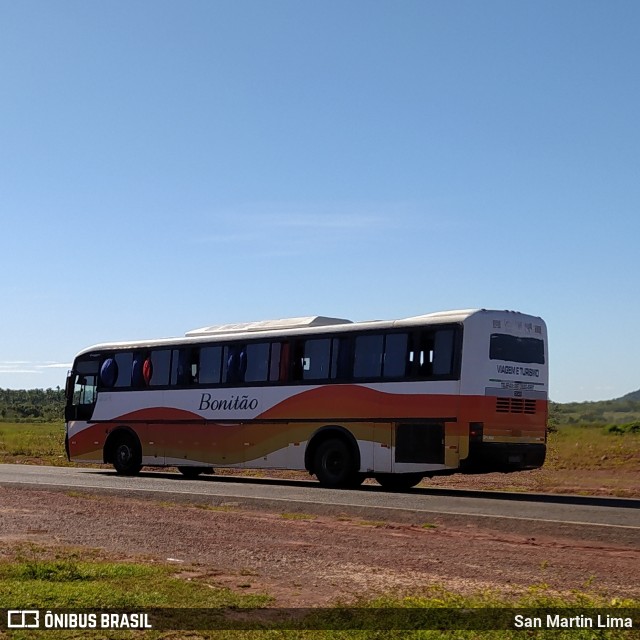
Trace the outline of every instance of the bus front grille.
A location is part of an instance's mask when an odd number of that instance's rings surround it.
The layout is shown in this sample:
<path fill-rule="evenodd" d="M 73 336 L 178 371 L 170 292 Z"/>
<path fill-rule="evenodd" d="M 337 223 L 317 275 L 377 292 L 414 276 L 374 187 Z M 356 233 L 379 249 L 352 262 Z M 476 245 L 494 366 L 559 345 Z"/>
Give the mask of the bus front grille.
<path fill-rule="evenodd" d="M 513 398 L 508 398 L 498 397 L 496 400 L 496 413 L 503 413 L 536 414 L 536 401 L 531 399 Z"/>

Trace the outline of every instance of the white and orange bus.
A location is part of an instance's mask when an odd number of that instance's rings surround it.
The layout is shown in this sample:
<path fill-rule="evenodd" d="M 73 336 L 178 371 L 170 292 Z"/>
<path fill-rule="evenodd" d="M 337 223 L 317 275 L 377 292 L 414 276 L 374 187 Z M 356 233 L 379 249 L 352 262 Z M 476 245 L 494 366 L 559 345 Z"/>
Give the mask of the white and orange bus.
<path fill-rule="evenodd" d="M 541 318 L 511 311 L 465 310 L 435 313 L 393 321 L 352 322 L 335 318 L 311 317 L 207 327 L 189 332 L 182 338 L 102 344 L 83 350 L 75 359 L 67 381 L 66 446 L 70 461 L 113 464 L 119 474 L 134 475 L 144 466 L 175 466 L 188 478 L 221 467 L 306 470 L 328 487 L 357 486 L 366 477 L 373 477 L 384 487 L 399 489 L 414 486 L 424 477 L 447 473 L 521 470 L 540 467 L 545 459 L 548 406 L 548 361 L 546 325 Z"/>

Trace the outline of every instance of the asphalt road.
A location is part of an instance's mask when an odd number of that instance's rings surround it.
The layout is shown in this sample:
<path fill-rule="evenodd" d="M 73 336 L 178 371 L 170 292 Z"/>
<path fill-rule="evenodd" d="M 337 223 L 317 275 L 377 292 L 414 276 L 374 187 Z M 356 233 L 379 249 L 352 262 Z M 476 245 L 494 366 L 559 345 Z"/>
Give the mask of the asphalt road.
<path fill-rule="evenodd" d="M 182 500 L 211 504 L 229 504 L 318 513 L 355 513 L 392 520 L 415 520 L 428 521 L 436 516 L 461 517 L 511 521 L 523 525 L 527 521 L 538 524 L 583 526 L 611 533 L 615 530 L 635 535 L 640 528 L 640 500 L 586 498 L 579 496 L 549 496 L 542 494 L 504 494 L 493 492 L 466 492 L 458 490 L 428 489 L 411 490 L 405 493 L 390 493 L 373 486 L 366 486 L 358 490 L 336 490 L 320 488 L 315 482 L 287 481 L 224 476 L 204 476 L 196 480 L 186 480 L 179 473 L 157 472 L 143 473 L 136 477 L 122 477 L 107 469 L 60 467 L 0 464 L 0 486 L 20 486 L 36 489 L 117 493 L 125 497 L 152 497 L 159 500 Z"/>

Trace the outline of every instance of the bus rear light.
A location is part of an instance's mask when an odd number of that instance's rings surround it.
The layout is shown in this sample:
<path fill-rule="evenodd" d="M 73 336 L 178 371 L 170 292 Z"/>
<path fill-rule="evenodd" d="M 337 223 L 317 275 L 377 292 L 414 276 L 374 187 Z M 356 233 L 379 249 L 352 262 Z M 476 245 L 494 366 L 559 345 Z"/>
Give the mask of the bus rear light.
<path fill-rule="evenodd" d="M 483 437 L 483 422 L 470 422 L 469 425 L 469 438 L 470 442 L 481 442 Z"/>

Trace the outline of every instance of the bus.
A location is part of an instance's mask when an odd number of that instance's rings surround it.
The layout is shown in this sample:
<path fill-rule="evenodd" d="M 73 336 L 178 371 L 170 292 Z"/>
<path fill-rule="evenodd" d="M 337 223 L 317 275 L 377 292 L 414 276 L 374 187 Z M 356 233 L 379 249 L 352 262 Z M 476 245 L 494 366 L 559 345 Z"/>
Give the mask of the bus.
<path fill-rule="evenodd" d="M 424 478 L 439 474 L 526 470 L 541 467 L 545 459 L 548 406 L 548 358 L 546 326 L 542 318 L 513 311 L 475 309 L 432 313 L 398 320 L 357 322 L 321 316 L 211 326 L 190 331 L 180 338 L 98 344 L 77 354 L 66 382 L 66 452 L 70 461 L 111 464 L 119 475 L 135 475 L 144 467 L 175 467 L 189 479 L 218 467 L 301 470 L 313 475 L 325 487 L 354 487 L 370 476 L 388 490 L 410 489 Z"/>

